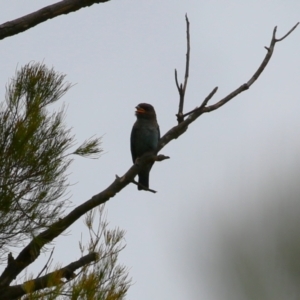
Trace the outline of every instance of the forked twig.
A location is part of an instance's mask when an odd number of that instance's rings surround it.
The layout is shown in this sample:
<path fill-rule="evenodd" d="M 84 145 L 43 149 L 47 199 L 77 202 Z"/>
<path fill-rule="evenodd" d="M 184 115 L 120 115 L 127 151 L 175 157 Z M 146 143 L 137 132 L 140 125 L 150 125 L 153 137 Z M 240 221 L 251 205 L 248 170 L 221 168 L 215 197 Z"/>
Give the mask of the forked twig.
<path fill-rule="evenodd" d="M 281 38 L 280 39 L 276 39 L 276 42 L 282 41 L 284 39 L 291 33 L 294 31 L 299 24 L 299 23 L 300 22 L 296 23 L 294 27 L 287 33 Z M 275 34 L 276 33 L 277 27 L 277 25 L 274 30 L 275 30 Z"/>
<path fill-rule="evenodd" d="M 182 115 L 183 119 L 187 116 L 196 112 L 201 114 L 203 113 L 210 112 L 219 108 L 238 95 L 244 91 L 249 89 L 252 84 L 257 80 L 260 75 L 264 70 L 269 62 L 273 54 L 276 43 L 281 41 L 293 32 L 299 24 L 299 22 L 281 38 L 277 39 L 276 37 L 277 25 L 273 30 L 271 42 L 269 47 L 265 47 L 267 52 L 265 57 L 260 65 L 257 70 L 249 80 L 248 82 L 243 84 L 238 88 L 216 103 L 210 106 L 206 106 L 208 102 L 216 92 L 218 88 L 216 87 L 205 99 L 202 103 L 201 106 L 189 112 Z"/>
<path fill-rule="evenodd" d="M 269 62 L 273 54 L 275 46 L 276 43 L 281 41 L 286 38 L 289 34 L 293 32 L 299 24 L 299 21 L 291 30 L 281 38 L 277 39 L 276 40 L 276 36 L 277 26 L 274 28 L 271 41 L 269 47 L 265 47 L 267 50 L 265 57 L 260 65 L 257 70 L 249 80 L 248 82 L 243 84 L 238 88 L 222 99 L 215 104 L 203 108 L 203 112 L 209 112 L 215 110 L 219 108 L 235 97 L 242 92 L 250 88 L 250 87 L 258 78 L 264 70 Z"/>
<path fill-rule="evenodd" d="M 265 57 L 260 65 L 257 70 L 247 83 L 242 84 L 241 86 L 219 101 L 215 104 L 208 106 L 206 106 L 208 102 L 213 96 L 216 92 L 218 88 L 214 88 L 210 94 L 206 97 L 200 106 L 193 110 L 187 113 L 181 115 L 182 121 L 176 126 L 170 129 L 159 141 L 158 150 L 160 150 L 168 144 L 171 140 L 176 139 L 180 136 L 187 130 L 188 126 L 196 120 L 200 116 L 204 113 L 210 112 L 219 108 L 235 97 L 242 92 L 248 89 L 257 79 L 266 67 L 272 56 L 276 42 L 280 42 L 293 32 L 299 24 L 299 21 L 291 30 L 281 38 L 276 39 L 276 27 L 274 28 L 270 45 L 269 47 L 264 47 L 267 49 L 267 53 Z M 189 116 L 188 118 L 184 120 L 185 116 Z M 178 115 L 177 118 L 178 121 Z"/>

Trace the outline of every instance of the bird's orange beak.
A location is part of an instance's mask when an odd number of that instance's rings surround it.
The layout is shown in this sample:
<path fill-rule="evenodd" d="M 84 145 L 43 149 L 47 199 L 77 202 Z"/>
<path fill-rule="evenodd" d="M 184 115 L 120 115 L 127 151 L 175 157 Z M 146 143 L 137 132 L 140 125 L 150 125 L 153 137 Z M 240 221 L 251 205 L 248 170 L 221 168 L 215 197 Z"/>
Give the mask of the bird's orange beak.
<path fill-rule="evenodd" d="M 136 108 L 136 113 L 145 113 L 145 110 L 142 108 L 138 106 Z"/>

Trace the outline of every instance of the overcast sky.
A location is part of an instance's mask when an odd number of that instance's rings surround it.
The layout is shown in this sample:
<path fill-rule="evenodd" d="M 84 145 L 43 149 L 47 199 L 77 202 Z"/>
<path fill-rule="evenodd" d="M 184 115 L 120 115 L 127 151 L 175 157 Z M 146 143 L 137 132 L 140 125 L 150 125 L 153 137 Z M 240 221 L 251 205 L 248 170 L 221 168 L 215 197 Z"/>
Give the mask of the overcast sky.
<path fill-rule="evenodd" d="M 257 82 L 248 90 L 217 111 L 205 115 L 192 124 L 185 134 L 165 147 L 161 152 L 172 159 L 155 164 L 151 172 L 150 187 L 159 193 L 138 192 L 135 185 L 130 185 L 107 203 L 108 219 L 112 227 L 117 226 L 126 231 L 127 246 L 120 256 L 120 261 L 129 267 L 134 284 L 129 290 L 128 299 L 134 300 L 197 299 L 213 300 L 254 299 L 268 299 L 267 294 L 262 298 L 251 295 L 239 285 L 238 275 L 228 276 L 225 252 L 234 256 L 230 246 L 238 244 L 249 250 L 258 240 L 264 241 L 273 226 L 264 222 L 267 214 L 273 220 L 284 219 L 282 207 L 291 207 L 290 211 L 296 211 L 299 180 L 300 144 L 300 27 L 277 46 L 270 63 Z M 143 102 L 151 103 L 155 107 L 162 135 L 175 124 L 178 105 L 178 95 L 174 80 L 174 69 L 177 68 L 181 82 L 184 74 L 186 46 L 184 17 L 187 12 L 191 25 L 191 52 L 190 75 L 186 96 L 185 112 L 199 105 L 216 85 L 220 89 L 210 102 L 214 103 L 251 78 L 267 52 L 263 47 L 269 45 L 274 26 L 278 25 L 277 36 L 281 37 L 300 20 L 300 0 L 254 0 L 250 1 L 152 0 L 113 0 L 107 3 L 92 6 L 74 13 L 53 19 L 25 32 L 1 41 L 0 54 L 1 66 L 0 91 L 4 98 L 5 85 L 14 74 L 17 67 L 32 61 L 41 62 L 67 75 L 67 80 L 75 85 L 60 101 L 68 106 L 66 121 L 80 142 L 93 135 L 101 136 L 105 153 L 98 161 L 76 158 L 71 168 L 70 181 L 77 184 L 70 188 L 72 203 L 77 205 L 104 189 L 114 180 L 116 174 L 123 175 L 131 165 L 129 142 L 131 128 L 135 120 L 134 111 L 137 104 Z M 69 236 L 57 239 L 54 257 L 57 262 L 66 264 L 80 257 L 78 242 L 84 227 L 81 219 L 70 228 Z M 56 2 L 41 0 L 37 1 L 1 0 L 0 23 L 12 20 Z M 264 284 L 276 287 L 278 278 Z M 259 247 L 263 253 L 269 253 L 262 242 Z M 45 256 L 35 263 L 42 263 Z M 274 260 L 268 265 L 275 266 Z"/>

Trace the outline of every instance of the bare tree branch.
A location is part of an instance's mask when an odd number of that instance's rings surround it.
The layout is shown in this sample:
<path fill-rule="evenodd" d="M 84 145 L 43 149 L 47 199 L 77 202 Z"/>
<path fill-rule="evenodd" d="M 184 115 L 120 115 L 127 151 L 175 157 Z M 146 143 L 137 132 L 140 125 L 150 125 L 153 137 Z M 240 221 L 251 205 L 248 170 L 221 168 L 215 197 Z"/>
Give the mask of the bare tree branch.
<path fill-rule="evenodd" d="M 189 29 L 190 25 L 187 15 L 187 14 L 185 15 L 187 30 L 186 28 L 187 41 L 187 45 L 186 62 L 185 77 L 183 87 L 183 92 L 185 93 L 187 85 L 187 83 L 189 75 L 189 71 L 190 53 L 190 33 Z M 183 110 L 183 107 L 182 108 Z"/>
<path fill-rule="evenodd" d="M 285 34 L 282 38 L 276 39 L 276 42 L 282 41 L 284 39 L 291 33 L 293 32 L 291 31 L 294 31 L 299 24 L 299 22 L 296 24 L 295 25 L 287 34 Z M 277 25 L 275 28 L 275 32 L 277 29 Z"/>
<path fill-rule="evenodd" d="M 130 183 L 133 182 L 135 176 L 151 161 L 160 161 L 167 158 L 166 156 L 147 153 L 138 159 L 138 164 L 134 164 L 122 177 L 118 177 L 104 190 L 73 210 L 66 216 L 53 224 L 47 229 L 34 238 L 20 253 L 16 259 L 12 263 L 8 265 L 0 277 L 0 287 L 7 287 L 16 277 L 19 274 L 38 257 L 43 246 L 57 237 L 84 214 L 99 205 L 104 203 L 113 197 Z M 284 38 L 296 28 L 298 24 L 282 38 L 278 40 L 275 39 L 276 27 L 274 30 L 272 40 L 266 56 L 259 68 L 248 82 L 244 84 L 224 98 L 215 104 L 207 107 L 206 105 L 216 92 L 216 88 L 205 98 L 200 107 L 190 112 L 188 117 L 172 128 L 161 138 L 158 145 L 157 152 L 159 151 L 172 140 L 176 139 L 188 129 L 188 126 L 204 113 L 215 110 L 222 106 L 243 91 L 249 88 L 256 80 L 262 72 L 268 63 L 273 53 L 276 42 L 280 41 Z"/>
<path fill-rule="evenodd" d="M 214 88 L 212 92 L 205 98 L 200 107 L 197 108 L 187 113 L 182 115 L 183 118 L 189 115 L 189 117 L 168 131 L 161 139 L 158 146 L 158 151 L 159 151 L 172 140 L 176 139 L 186 131 L 189 125 L 197 119 L 201 114 L 209 112 L 215 110 L 219 108 L 235 97 L 242 92 L 248 89 L 257 79 L 266 67 L 272 56 L 276 42 L 278 42 L 282 40 L 290 34 L 298 26 L 299 21 L 289 32 L 280 39 L 276 39 L 276 27 L 274 28 L 270 45 L 267 49 L 268 51 L 263 61 L 255 73 L 248 82 L 242 85 L 234 91 L 221 100 L 215 104 L 210 106 L 206 106 L 206 105 L 216 92 L 218 88 Z"/>
<path fill-rule="evenodd" d="M 265 49 L 267 49 L 267 53 L 264 59 L 261 64 L 257 70 L 247 83 L 245 83 L 238 88 L 237 89 L 215 104 L 204 108 L 202 112 L 210 112 L 219 108 L 235 97 L 242 92 L 250 88 L 251 85 L 257 80 L 261 73 L 262 73 L 269 62 L 273 54 L 275 46 L 276 43 L 281 41 L 285 38 L 294 30 L 295 30 L 299 23 L 299 21 L 288 33 L 281 38 L 280 39 L 276 39 L 276 33 L 277 27 L 274 28 L 271 41 L 270 46 Z"/>
<path fill-rule="evenodd" d="M 181 89 L 178 82 L 177 70 L 175 68 L 175 81 L 179 94 L 180 94 Z"/>
<path fill-rule="evenodd" d="M 40 255 L 40 251 L 43 246 L 51 241 L 58 236 L 83 215 L 90 210 L 99 205 L 104 203 L 114 196 L 134 180 L 134 177 L 151 161 L 160 161 L 159 156 L 147 153 L 138 159 L 138 164 L 133 165 L 122 177 L 117 177 L 111 185 L 104 190 L 73 210 L 65 217 L 54 223 L 46 230 L 37 236 L 23 249 L 15 260 L 13 264 L 8 264 L 0 277 L 0 287 L 8 286 L 16 277 L 21 272 L 29 265 L 36 260 L 36 258 Z"/>
<path fill-rule="evenodd" d="M 32 293 L 32 292 L 58 285 L 65 283 L 61 280 L 64 278 L 68 281 L 72 279 L 77 275 L 74 274 L 75 270 L 76 270 L 93 262 L 97 260 L 97 253 L 94 252 L 82 257 L 78 260 L 60 269 L 38 278 L 26 282 L 20 285 L 17 285 L 0 289 L 1 300 L 11 300 L 16 299 L 28 293 L 28 292 Z"/>
<path fill-rule="evenodd" d="M 201 107 L 198 107 L 191 111 L 187 113 L 183 114 L 183 117 L 185 117 L 197 111 L 201 110 L 206 106 L 209 101 L 214 95 L 217 92 L 218 88 L 219 87 L 215 87 L 212 91 L 204 100 L 200 106 Z"/>
<path fill-rule="evenodd" d="M 189 74 L 190 53 L 190 37 L 189 26 L 190 24 L 187 15 L 187 13 L 185 17 L 186 21 L 186 27 L 187 45 L 186 62 L 185 75 L 184 80 L 184 84 L 179 86 L 178 81 L 177 75 L 177 71 L 175 68 L 175 80 L 176 84 L 179 94 L 180 97 L 179 102 L 179 106 L 177 116 L 176 114 L 178 123 L 181 123 L 184 119 L 183 114 L 183 110 L 185 93 L 187 85 Z"/>
<path fill-rule="evenodd" d="M 24 16 L 15 20 L 4 23 L 0 26 L 0 40 L 17 34 L 25 31 L 43 22 L 61 15 L 70 13 L 78 10 L 85 7 L 91 6 L 94 4 L 105 3 L 111 0 L 80 0 L 82 1 L 74 0 L 64 0 L 45 7 L 37 11 Z"/>
<path fill-rule="evenodd" d="M 215 104 L 210 106 L 206 106 L 208 102 L 216 92 L 218 88 L 217 87 L 207 96 L 203 102 L 200 107 L 196 108 L 188 113 L 182 114 L 182 118 L 186 118 L 185 117 L 196 112 L 202 112 L 199 114 L 210 112 L 219 108 L 238 95 L 244 91 L 249 89 L 252 84 L 256 81 L 265 68 L 269 62 L 273 54 L 276 43 L 281 41 L 294 31 L 299 24 L 299 21 L 291 30 L 281 38 L 276 39 L 276 35 L 277 27 L 274 28 L 270 45 L 269 47 L 265 47 L 267 51 L 267 53 L 264 59 L 259 67 L 252 77 L 250 78 L 248 82 L 243 84 L 238 88 L 222 99 Z"/>

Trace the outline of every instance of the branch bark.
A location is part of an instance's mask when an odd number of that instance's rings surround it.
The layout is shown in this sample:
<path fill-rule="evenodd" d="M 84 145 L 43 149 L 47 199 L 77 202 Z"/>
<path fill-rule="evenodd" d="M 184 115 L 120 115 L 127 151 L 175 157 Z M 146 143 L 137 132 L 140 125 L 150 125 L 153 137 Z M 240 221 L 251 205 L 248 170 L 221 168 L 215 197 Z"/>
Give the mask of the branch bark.
<path fill-rule="evenodd" d="M 105 3 L 111 0 L 64 0 L 45 7 L 37 11 L 24 16 L 15 20 L 4 23 L 0 26 L 0 40 L 17 34 L 25 31 L 39 24 L 48 20 L 64 14 L 68 14 L 76 11 L 82 8 L 91 6 L 94 4 Z"/>
<path fill-rule="evenodd" d="M 241 86 L 213 105 L 207 106 L 208 101 L 212 98 L 213 94 L 217 91 L 217 87 L 213 90 L 209 96 L 204 100 L 200 107 L 196 108 L 188 113 L 183 114 L 184 118 L 189 115 L 193 119 L 198 118 L 201 114 L 210 112 L 215 110 L 219 108 L 241 93 L 249 89 L 251 85 L 255 82 L 264 70 L 268 64 L 273 54 L 275 47 L 276 43 L 283 40 L 296 29 L 299 24 L 299 21 L 291 30 L 281 38 L 276 38 L 277 25 L 274 29 L 269 47 L 264 47 L 267 51 L 265 57 L 255 73 L 252 76 L 247 83 L 242 84 Z M 190 125 L 189 118 L 183 122 L 186 122 Z"/>
<path fill-rule="evenodd" d="M 16 277 L 19 274 L 38 257 L 43 246 L 53 240 L 69 227 L 83 215 L 92 209 L 104 203 L 114 196 L 134 180 L 134 178 L 149 161 L 157 160 L 155 154 L 150 155 L 146 153 L 139 160 L 138 164 L 133 165 L 122 177 L 115 176 L 116 178 L 111 185 L 101 192 L 74 209 L 65 217 L 54 223 L 46 230 L 37 236 L 23 249 L 15 260 L 13 264 L 8 264 L 0 277 L 0 287 L 8 286 Z"/>
<path fill-rule="evenodd" d="M 20 285 L 17 285 L 0 289 L 1 299 L 4 300 L 12 300 L 17 299 L 21 297 L 29 292 L 31 293 L 42 289 L 50 287 L 65 283 L 61 280 L 64 278 L 68 281 L 76 277 L 74 273 L 76 270 L 97 260 L 97 253 L 91 253 L 87 255 L 82 257 L 78 260 L 60 269 L 38 278 L 26 282 Z"/>

